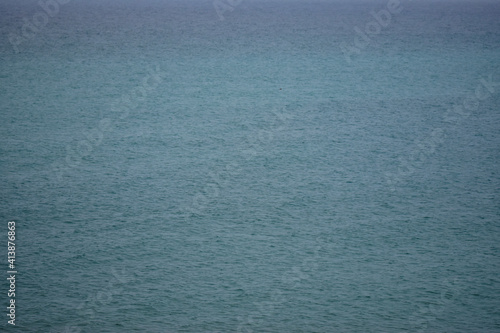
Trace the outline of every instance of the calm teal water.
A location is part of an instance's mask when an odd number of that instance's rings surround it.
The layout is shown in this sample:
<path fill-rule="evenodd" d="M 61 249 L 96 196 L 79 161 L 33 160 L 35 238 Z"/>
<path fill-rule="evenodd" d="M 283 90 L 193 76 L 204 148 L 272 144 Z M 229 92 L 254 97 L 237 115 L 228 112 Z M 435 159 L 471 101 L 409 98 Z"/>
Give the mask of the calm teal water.
<path fill-rule="evenodd" d="M 401 1 L 399 7 L 385 1 L 262 1 L 220 2 L 202 1 L 71 1 L 44 9 L 35 1 L 7 1 L 0 3 L 0 107 L 1 113 L 0 150 L 0 219 L 5 241 L 8 221 L 16 220 L 16 329 L 23 332 L 500 332 L 500 20 L 499 1 Z M 8 306 L 8 282 L 4 279 L 1 304 Z M 1 331 L 13 331 L 3 308 Z M 6 247 L 1 268 L 7 278 Z"/>

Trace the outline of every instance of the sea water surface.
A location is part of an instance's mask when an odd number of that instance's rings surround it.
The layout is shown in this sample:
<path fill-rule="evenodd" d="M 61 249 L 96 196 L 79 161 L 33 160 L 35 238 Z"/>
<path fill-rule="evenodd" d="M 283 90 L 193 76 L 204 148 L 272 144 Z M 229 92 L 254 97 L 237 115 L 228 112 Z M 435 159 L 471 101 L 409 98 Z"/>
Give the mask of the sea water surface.
<path fill-rule="evenodd" d="M 500 1 L 312 1 L 258 0 L 228 1 L 124 0 L 43 2 L 5 0 L 0 5 L 0 181 L 0 238 L 7 244 L 7 221 L 16 221 L 16 328 L 7 323 L 7 247 L 2 251 L 1 331 L 45 332 L 500 332 Z"/>

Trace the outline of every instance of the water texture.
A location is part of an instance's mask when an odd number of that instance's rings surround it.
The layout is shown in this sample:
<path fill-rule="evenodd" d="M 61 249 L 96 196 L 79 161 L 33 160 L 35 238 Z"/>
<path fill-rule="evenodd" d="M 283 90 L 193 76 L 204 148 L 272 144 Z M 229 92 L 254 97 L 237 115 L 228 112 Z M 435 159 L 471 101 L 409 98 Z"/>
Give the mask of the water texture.
<path fill-rule="evenodd" d="M 7 323 L 8 281 L 3 278 L 1 331 L 68 333 L 98 332 L 500 332 L 500 1 L 290 1 L 280 0 L 153 1 L 4 1 L 0 5 L 0 231 L 0 238 L 7 242 L 7 221 L 16 221 L 16 328 Z M 7 277 L 7 250 L 5 246 L 2 269 Z"/>

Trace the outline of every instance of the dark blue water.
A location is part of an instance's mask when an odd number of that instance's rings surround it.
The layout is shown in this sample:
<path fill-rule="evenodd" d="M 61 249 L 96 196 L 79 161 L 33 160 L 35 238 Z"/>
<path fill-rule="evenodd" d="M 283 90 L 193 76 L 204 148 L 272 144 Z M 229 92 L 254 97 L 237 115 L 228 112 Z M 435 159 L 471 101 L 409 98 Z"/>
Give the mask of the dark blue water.
<path fill-rule="evenodd" d="M 0 133 L 0 217 L 3 243 L 7 243 L 7 221 L 16 221 L 16 328 L 8 323 L 7 246 L 3 249 L 2 331 L 33 332 L 500 332 L 500 3 L 496 1 L 191 1 L 76 1 L 45 2 L 8 0 L 0 3 L 0 111 L 2 127 Z"/>

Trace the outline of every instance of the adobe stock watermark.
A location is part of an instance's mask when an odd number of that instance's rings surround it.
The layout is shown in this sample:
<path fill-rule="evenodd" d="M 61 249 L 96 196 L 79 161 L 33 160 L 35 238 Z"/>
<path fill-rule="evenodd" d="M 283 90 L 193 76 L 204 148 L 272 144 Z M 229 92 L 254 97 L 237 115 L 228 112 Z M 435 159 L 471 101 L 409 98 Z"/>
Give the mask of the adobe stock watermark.
<path fill-rule="evenodd" d="M 19 46 L 24 43 L 30 40 L 33 40 L 38 33 L 45 28 L 49 21 L 49 18 L 55 17 L 60 11 L 60 5 L 65 5 L 73 0 L 41 0 L 37 2 L 41 9 L 33 15 L 31 19 L 24 17 L 23 20 L 23 24 L 20 29 L 20 33 L 9 33 L 8 39 L 13 48 L 16 53 L 20 52 Z"/>
<path fill-rule="evenodd" d="M 340 48 L 347 62 L 350 64 L 352 63 L 351 57 L 355 54 L 360 54 L 362 50 L 366 48 L 372 41 L 373 37 L 380 34 L 383 28 L 388 27 L 391 22 L 393 15 L 399 14 L 403 9 L 399 0 L 389 0 L 386 5 L 386 8 L 376 12 L 372 10 L 370 14 L 374 19 L 373 21 L 369 21 L 365 26 L 363 30 L 357 26 L 353 28 L 356 33 L 352 46 L 344 42 L 340 43 Z"/>
<path fill-rule="evenodd" d="M 191 202 L 186 206 L 181 208 L 186 218 L 196 215 L 201 215 L 204 210 L 208 207 L 210 203 L 217 199 L 220 195 L 220 190 L 228 184 L 230 177 L 234 177 L 241 172 L 242 165 L 261 154 L 267 145 L 268 145 L 274 140 L 274 136 L 277 132 L 282 131 L 285 127 L 286 120 L 292 118 L 289 114 L 284 112 L 284 107 L 280 112 L 276 111 L 271 112 L 274 116 L 274 120 L 268 123 L 268 127 L 261 129 L 250 134 L 246 138 L 246 147 L 241 151 L 243 155 L 240 159 L 245 159 L 237 162 L 230 161 L 221 169 L 209 172 L 210 178 L 202 188 L 191 198 Z"/>
<path fill-rule="evenodd" d="M 416 332 L 423 332 L 428 329 L 429 325 L 438 319 L 440 315 L 450 311 L 450 307 L 460 294 L 463 287 L 459 287 L 458 280 L 454 279 L 453 281 L 445 280 L 439 294 L 439 298 L 429 300 L 424 306 L 418 305 L 419 309 L 412 314 L 409 319 L 411 324 L 410 330 Z"/>
<path fill-rule="evenodd" d="M 51 331 L 51 333 L 78 333 L 82 332 L 83 328 L 91 323 L 99 312 L 99 309 L 107 305 L 112 301 L 114 296 L 117 296 L 123 293 L 123 286 L 136 281 L 136 276 L 130 277 L 125 275 L 125 269 L 122 269 L 120 273 L 113 266 L 111 269 L 111 273 L 113 277 L 109 280 L 107 285 L 101 290 L 94 294 L 91 294 L 75 308 L 77 314 L 81 319 L 74 323 L 66 325 L 62 331 Z"/>
<path fill-rule="evenodd" d="M 391 192 L 395 192 L 397 184 L 402 182 L 403 178 L 411 176 L 416 170 L 420 166 L 435 152 L 438 145 L 442 144 L 447 137 L 446 127 L 435 127 L 426 138 L 415 142 L 415 145 L 406 158 L 399 158 L 400 164 L 396 173 L 386 173 L 385 175 L 387 184 Z M 450 128 L 456 127 L 459 123 L 470 117 L 479 107 L 481 103 L 492 97 L 492 95 L 498 91 L 496 87 L 500 86 L 500 82 L 493 82 L 493 76 L 491 73 L 487 79 L 481 78 L 474 91 L 469 93 L 461 102 L 451 107 L 444 113 L 442 122 L 446 124 Z"/>
<path fill-rule="evenodd" d="M 241 4 L 243 0 L 213 0 L 213 5 L 220 20 L 221 21 L 225 20 L 224 15 L 224 13 L 228 11 L 231 12 L 239 5 Z"/>
<path fill-rule="evenodd" d="M 257 309 L 244 317 L 238 316 L 237 318 L 239 323 L 236 332 L 239 333 L 252 333 L 255 331 L 251 328 L 256 325 L 263 326 L 266 317 L 272 316 L 279 306 L 288 301 L 284 291 L 289 291 L 300 287 L 302 282 L 310 280 L 319 267 L 318 260 L 319 256 L 319 252 L 323 247 L 326 241 L 319 236 L 315 240 L 316 244 L 314 248 L 314 253 L 312 257 L 306 256 L 302 261 L 300 265 L 293 266 L 292 268 L 283 274 L 281 278 L 282 288 L 277 288 L 270 293 L 267 300 L 253 303 L 256 305 Z M 261 326 L 258 331 L 263 329 Z"/>
<path fill-rule="evenodd" d="M 161 71 L 158 64 L 155 68 L 151 67 L 147 68 L 148 74 L 142 80 L 142 84 L 131 90 L 128 94 L 124 94 L 110 103 L 110 109 L 113 113 L 114 119 L 107 117 L 100 120 L 93 129 L 83 133 L 86 139 L 79 140 L 76 144 L 66 146 L 66 155 L 63 162 L 57 162 L 52 165 L 52 170 L 56 180 L 61 181 L 65 172 L 69 170 L 77 167 L 82 163 L 84 158 L 90 155 L 96 148 L 102 144 L 105 133 L 110 132 L 114 129 L 113 124 L 120 120 L 123 120 L 129 116 L 131 112 L 144 102 L 151 92 L 155 90 L 163 80 L 166 73 Z"/>

